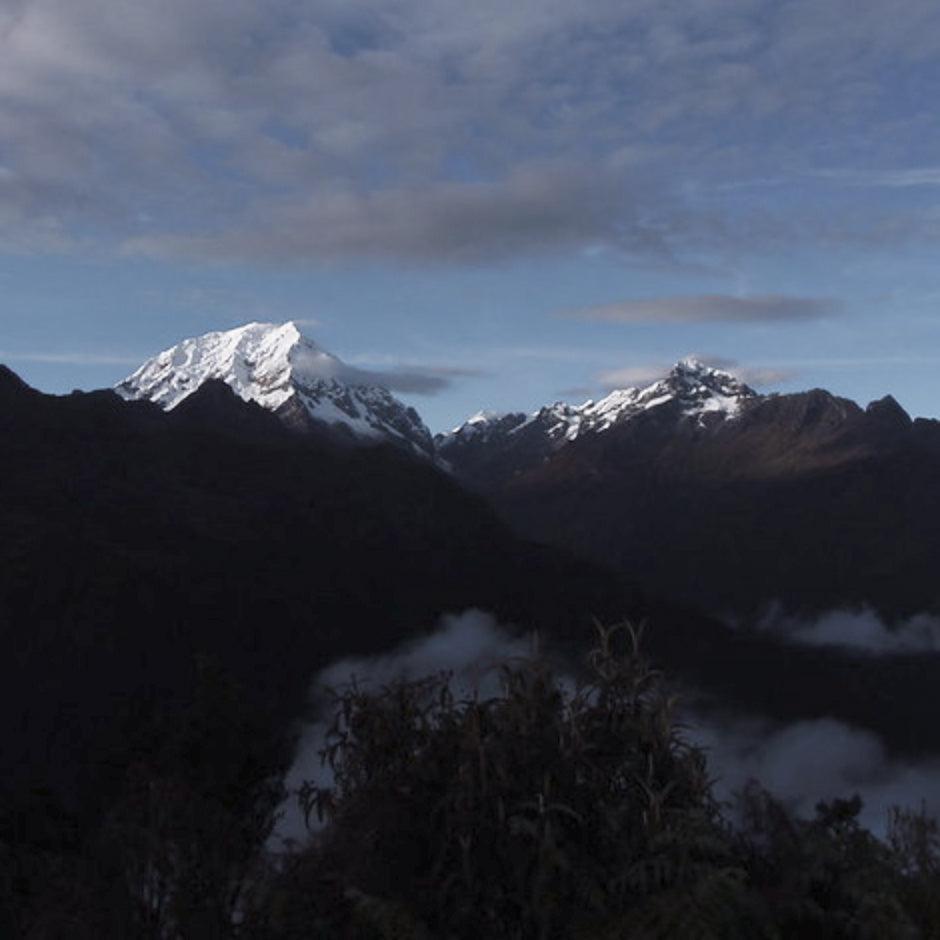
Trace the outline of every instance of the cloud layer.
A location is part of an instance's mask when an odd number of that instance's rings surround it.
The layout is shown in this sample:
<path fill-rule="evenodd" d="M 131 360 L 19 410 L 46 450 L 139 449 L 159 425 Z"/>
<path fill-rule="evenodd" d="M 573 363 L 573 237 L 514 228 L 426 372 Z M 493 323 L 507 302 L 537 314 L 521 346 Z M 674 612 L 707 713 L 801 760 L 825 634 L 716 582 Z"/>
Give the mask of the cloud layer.
<path fill-rule="evenodd" d="M 693 358 L 709 366 L 729 372 L 748 385 L 771 388 L 794 378 L 796 370 L 787 367 L 773 366 L 747 365 L 734 359 L 703 354 L 693 354 L 688 358 Z M 596 380 L 606 391 L 650 384 L 664 377 L 675 363 L 653 362 L 627 366 L 603 371 L 596 376 Z"/>
<path fill-rule="evenodd" d="M 799 297 L 783 295 L 763 295 L 744 297 L 732 295 L 702 294 L 624 300 L 567 312 L 566 316 L 586 320 L 626 323 L 700 323 L 705 322 L 758 323 L 781 321 L 799 321 L 817 319 L 831 314 L 836 308 L 835 302 L 827 298 Z"/>
<path fill-rule="evenodd" d="M 288 791 L 295 791 L 305 781 L 314 781 L 324 787 L 332 783 L 331 769 L 323 764 L 319 752 L 325 746 L 329 715 L 327 690 L 341 690 L 354 680 L 360 687 L 377 689 L 397 680 L 412 680 L 447 672 L 453 672 L 451 684 L 455 693 L 465 695 L 477 692 L 483 696 L 497 694 L 500 689 L 497 667 L 508 659 L 531 654 L 531 641 L 512 635 L 489 614 L 471 609 L 458 614 L 444 615 L 432 634 L 403 644 L 387 654 L 374 657 L 342 660 L 330 665 L 315 677 L 311 690 L 312 703 L 322 716 L 305 728 L 294 761 L 285 781 Z M 277 847 L 283 839 L 303 841 L 307 832 L 304 820 L 295 800 L 291 796 L 282 807 L 283 816 L 272 839 L 272 847 Z"/>
<path fill-rule="evenodd" d="M 831 611 L 813 620 L 802 620 L 783 616 L 772 610 L 761 622 L 758 628 L 774 632 L 795 643 L 817 646 L 836 646 L 862 653 L 879 654 L 940 653 L 940 618 L 925 614 L 920 614 L 895 624 L 888 625 L 872 610 L 865 608 L 857 611 Z"/>
<path fill-rule="evenodd" d="M 692 712 L 686 715 L 689 739 L 707 749 L 710 773 L 716 780 L 716 796 L 729 801 L 752 779 L 756 779 L 800 815 L 812 816 L 816 802 L 860 793 L 865 801 L 862 822 L 877 833 L 884 834 L 889 808 L 894 805 L 917 807 L 924 801 L 929 812 L 940 813 L 940 759 L 908 763 L 891 758 L 878 736 L 828 717 L 777 725 L 755 716 Z M 324 691 L 329 688 L 340 689 L 354 679 L 362 686 L 376 688 L 399 679 L 415 679 L 452 670 L 455 690 L 466 695 L 476 689 L 482 696 L 499 693 L 499 679 L 494 667 L 509 658 L 531 654 L 531 641 L 510 634 L 485 612 L 471 610 L 443 617 L 436 630 L 425 638 L 408 642 L 383 656 L 339 661 L 318 674 L 311 690 L 312 702 L 322 708 L 325 704 Z M 295 790 L 305 779 L 329 786 L 332 776 L 319 758 L 327 727 L 325 716 L 306 727 L 285 784 Z M 284 814 L 271 845 L 275 849 L 283 839 L 303 840 L 307 829 L 293 798 L 282 807 Z"/>
<path fill-rule="evenodd" d="M 877 834 L 885 836 L 890 808 L 896 805 L 916 809 L 924 805 L 930 814 L 940 814 L 940 759 L 911 763 L 890 758 L 881 740 L 875 734 L 828 717 L 776 726 L 755 717 L 728 716 L 690 719 L 692 740 L 706 748 L 711 771 L 716 780 L 717 798 L 733 802 L 734 794 L 742 791 L 749 780 L 756 780 L 799 815 L 811 818 L 817 802 L 860 795 L 864 801 L 861 822 Z"/>
<path fill-rule="evenodd" d="M 894 188 L 933 180 L 926 157 L 938 140 L 933 120 L 909 89 L 928 86 L 940 48 L 940 12 L 931 0 L 899 0 L 889 8 L 879 0 L 700 0 L 696 2 L 525 0 L 515 4 L 364 0 L 354 5 L 331 0 L 211 0 L 129 5 L 121 0 L 10 0 L 0 8 L 0 248 L 27 251 L 103 247 L 152 256 L 288 263 L 369 258 L 387 261 L 471 263 L 523 254 L 602 247 L 633 256 L 669 258 L 685 250 L 800 236 L 838 237 L 894 231 L 905 237 L 938 228 L 927 219 L 823 218 L 814 211 L 785 223 L 778 206 L 739 209 L 708 196 L 724 184 L 781 175 L 806 181 L 817 169 L 877 172 Z M 853 164 L 862 136 L 873 167 Z"/>

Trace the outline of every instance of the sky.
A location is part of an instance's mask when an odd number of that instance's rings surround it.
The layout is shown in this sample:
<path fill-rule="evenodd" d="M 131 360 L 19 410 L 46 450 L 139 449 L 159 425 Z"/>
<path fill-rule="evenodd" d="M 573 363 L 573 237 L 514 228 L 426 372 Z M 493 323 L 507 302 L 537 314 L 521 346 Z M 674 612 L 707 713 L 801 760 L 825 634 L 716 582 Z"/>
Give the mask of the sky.
<path fill-rule="evenodd" d="M 724 364 L 763 391 L 822 387 L 864 403 L 890 392 L 914 415 L 940 416 L 940 120 L 940 4 L 918 0 L 439 0 L 0 0 L 0 360 L 42 390 L 58 393 L 112 385 L 150 356 L 180 339 L 253 321 L 297 321 L 311 338 L 352 364 L 397 377 L 431 376 L 404 397 L 439 431 L 480 409 L 530 409 L 557 399 L 577 401 L 653 378 L 687 354 Z"/>

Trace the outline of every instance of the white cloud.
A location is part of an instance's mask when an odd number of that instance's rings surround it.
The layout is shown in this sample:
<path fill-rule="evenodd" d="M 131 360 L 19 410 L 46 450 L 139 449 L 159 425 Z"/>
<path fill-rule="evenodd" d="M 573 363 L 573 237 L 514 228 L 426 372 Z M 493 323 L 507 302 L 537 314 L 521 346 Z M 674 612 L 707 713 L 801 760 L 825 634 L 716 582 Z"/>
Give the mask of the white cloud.
<path fill-rule="evenodd" d="M 784 366 L 767 366 L 743 364 L 734 359 L 700 354 L 692 354 L 684 358 L 693 358 L 711 367 L 729 372 L 746 384 L 761 387 L 771 387 L 790 380 L 797 374 L 795 369 Z M 603 371 L 596 376 L 597 382 L 606 390 L 619 389 L 650 384 L 662 378 L 670 371 L 675 363 L 669 362 L 652 362 Z"/>
<path fill-rule="evenodd" d="M 930 813 L 940 815 L 940 759 L 911 762 L 890 757 L 880 739 L 869 731 L 826 717 L 777 726 L 763 719 L 728 716 L 723 718 L 694 716 L 690 720 L 692 740 L 706 748 L 710 772 L 716 780 L 716 796 L 729 801 L 753 778 L 799 815 L 811 818 L 817 802 L 860 795 L 864 801 L 861 822 L 877 834 L 885 834 L 890 807 L 897 805 L 918 809 L 923 802 Z"/>
<path fill-rule="evenodd" d="M 926 614 L 919 614 L 896 624 L 887 624 L 872 610 L 865 608 L 857 611 L 831 611 L 811 620 L 788 617 L 775 610 L 769 611 L 758 627 L 776 633 L 795 643 L 819 646 L 835 646 L 872 654 L 897 654 L 927 652 L 940 652 L 940 618 Z"/>
<path fill-rule="evenodd" d="M 832 299 L 783 295 L 760 295 L 744 296 L 717 294 L 689 295 L 628 299 L 565 312 L 565 316 L 586 320 L 626 323 L 688 323 L 711 322 L 759 323 L 781 321 L 800 321 L 820 318 L 832 313 L 836 305 Z"/>
<path fill-rule="evenodd" d="M 327 667 L 316 676 L 312 684 L 311 699 L 321 712 L 320 718 L 304 729 L 293 765 L 284 781 L 289 791 L 295 791 L 305 781 L 314 781 L 322 786 L 329 786 L 333 778 L 329 767 L 324 766 L 319 754 L 326 741 L 326 732 L 331 716 L 322 712 L 327 708 L 325 694 L 328 689 L 341 690 L 354 680 L 362 687 L 376 689 L 398 680 L 412 680 L 448 672 L 454 673 L 451 683 L 455 693 L 466 695 L 478 693 L 482 696 L 497 694 L 500 689 L 497 667 L 512 658 L 532 654 L 531 639 L 515 636 L 498 624 L 490 614 L 477 610 L 468 610 L 458 614 L 444 615 L 433 634 L 406 643 L 384 655 L 339 661 Z M 302 841 L 306 835 L 306 825 L 295 799 L 292 795 L 282 807 L 283 816 L 272 839 L 272 846 L 279 846 L 282 840 Z"/>
<path fill-rule="evenodd" d="M 846 169 L 817 170 L 815 176 L 855 186 L 870 187 L 905 188 L 927 186 L 940 186 L 940 167 L 923 167 L 916 168 L 870 171 Z"/>
<path fill-rule="evenodd" d="M 664 363 L 654 363 L 629 366 L 616 369 L 603 371 L 597 377 L 597 381 L 606 389 L 626 388 L 650 384 L 664 377 L 672 366 Z"/>
<path fill-rule="evenodd" d="M 83 366 L 118 365 L 138 365 L 145 357 L 120 354 L 86 352 L 82 351 L 46 352 L 21 352 L 0 350 L 0 361 L 60 364 Z"/>

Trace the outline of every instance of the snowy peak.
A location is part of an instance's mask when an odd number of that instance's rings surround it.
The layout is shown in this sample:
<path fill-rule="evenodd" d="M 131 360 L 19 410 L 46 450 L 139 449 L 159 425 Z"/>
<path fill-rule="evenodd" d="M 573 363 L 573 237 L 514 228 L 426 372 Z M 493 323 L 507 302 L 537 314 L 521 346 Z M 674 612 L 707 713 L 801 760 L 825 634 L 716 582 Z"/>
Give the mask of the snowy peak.
<path fill-rule="evenodd" d="M 224 381 L 244 400 L 253 401 L 280 416 L 289 425 L 298 429 L 326 426 L 359 440 L 378 442 L 388 440 L 430 457 L 434 450 L 430 433 L 413 408 L 404 405 L 369 375 L 350 367 L 302 334 L 294 321 L 282 324 L 250 323 L 243 327 L 187 339 L 153 357 L 115 388 L 124 398 L 147 399 L 168 410 L 174 408 L 210 378 Z"/>
<path fill-rule="evenodd" d="M 685 416 L 696 417 L 717 413 L 727 418 L 738 414 L 744 402 L 759 397 L 756 392 L 729 372 L 708 365 L 694 358 L 686 358 L 677 363 L 664 378 L 643 389 L 631 389 L 613 392 L 605 401 L 619 396 L 631 400 L 635 405 L 645 410 L 667 401 L 677 401 Z"/>
<path fill-rule="evenodd" d="M 556 447 L 573 440 L 585 433 L 603 432 L 615 425 L 658 407 L 670 405 L 678 410 L 677 418 L 702 426 L 736 416 L 747 401 L 759 398 L 758 394 L 730 373 L 688 357 L 680 361 L 661 379 L 647 386 L 616 389 L 598 401 L 590 400 L 578 406 L 558 401 L 528 416 L 518 413 L 500 415 L 481 411 L 446 435 L 438 436 L 438 446 L 444 450 L 457 444 L 478 443 L 503 435 L 517 435 L 534 426 Z"/>
<path fill-rule="evenodd" d="M 292 393 L 293 361 L 297 347 L 307 347 L 312 355 L 332 359 L 301 334 L 293 322 L 280 325 L 253 323 L 231 331 L 214 332 L 185 340 L 150 359 L 115 388 L 127 398 L 147 398 L 169 411 L 209 379 L 221 379 L 244 399 L 253 401 L 272 411 L 280 407 Z"/>
<path fill-rule="evenodd" d="M 495 435 L 509 432 L 524 424 L 529 420 L 524 412 L 503 413 L 485 410 L 473 415 L 460 425 L 454 428 L 449 432 L 437 435 L 436 439 L 439 445 L 444 442 L 454 439 L 463 442 L 473 441 L 479 443 L 483 443 Z"/>

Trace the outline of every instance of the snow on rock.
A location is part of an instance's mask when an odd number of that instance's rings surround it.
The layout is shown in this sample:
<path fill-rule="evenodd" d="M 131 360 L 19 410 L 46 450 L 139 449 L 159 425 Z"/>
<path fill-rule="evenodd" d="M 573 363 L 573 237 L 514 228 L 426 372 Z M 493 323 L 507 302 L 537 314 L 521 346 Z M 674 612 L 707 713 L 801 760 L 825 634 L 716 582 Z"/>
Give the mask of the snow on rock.
<path fill-rule="evenodd" d="M 758 394 L 728 372 L 708 366 L 692 357 L 678 362 L 664 378 L 645 387 L 614 390 L 599 401 L 590 400 L 580 405 L 557 402 L 527 416 L 520 413 L 505 415 L 480 412 L 447 434 L 438 436 L 438 448 L 444 453 L 458 443 L 475 442 L 502 435 L 515 435 L 534 424 L 557 446 L 574 440 L 583 434 L 601 432 L 652 409 L 674 403 L 678 406 L 680 419 L 702 426 L 711 421 L 735 417 L 747 401 L 758 398 Z"/>
<path fill-rule="evenodd" d="M 239 396 L 276 413 L 293 426 L 311 425 L 339 427 L 357 438 L 376 442 L 389 440 L 430 457 L 434 450 L 430 433 L 415 410 L 399 401 L 385 388 L 376 384 L 373 376 L 349 366 L 303 335 L 293 321 L 284 324 L 254 323 L 228 331 L 214 332 L 185 340 L 152 358 L 114 388 L 124 398 L 150 400 L 169 411 L 210 379 L 220 379 L 230 386 Z"/>

